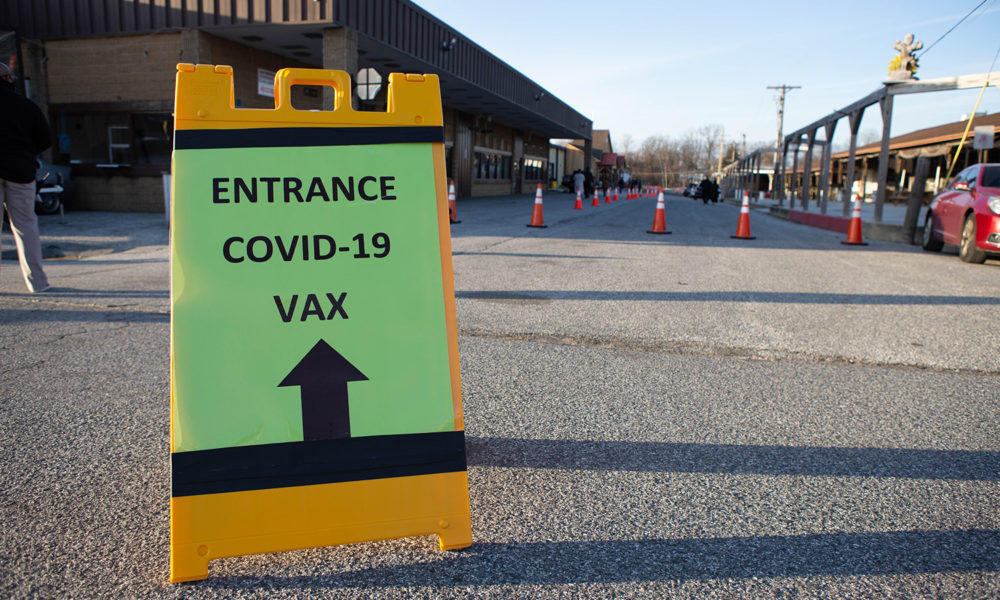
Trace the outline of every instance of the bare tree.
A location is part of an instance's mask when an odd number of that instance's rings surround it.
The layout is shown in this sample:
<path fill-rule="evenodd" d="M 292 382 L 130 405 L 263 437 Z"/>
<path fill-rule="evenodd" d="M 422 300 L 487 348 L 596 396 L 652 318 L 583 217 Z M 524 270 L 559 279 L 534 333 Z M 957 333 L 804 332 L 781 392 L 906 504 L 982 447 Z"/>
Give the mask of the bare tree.
<path fill-rule="evenodd" d="M 702 156 L 699 157 L 700 166 L 706 173 L 714 172 L 718 155 L 718 151 L 723 139 L 724 129 L 722 125 L 718 124 L 709 124 L 701 127 L 696 130 L 696 135 L 699 139 L 701 152 Z"/>
<path fill-rule="evenodd" d="M 873 129 L 869 128 L 861 131 L 858 137 L 858 145 L 861 146 L 872 144 L 881 141 L 881 133 Z"/>
<path fill-rule="evenodd" d="M 634 141 L 631 134 L 626 134 L 622 137 L 621 141 L 618 154 L 628 155 L 632 153 L 632 149 Z"/>
<path fill-rule="evenodd" d="M 677 138 L 661 135 L 650 136 L 633 149 L 634 144 L 629 136 L 624 137 L 622 143 L 622 153 L 626 155 L 633 175 L 649 183 L 656 183 L 666 186 L 677 186 L 715 172 L 724 132 L 722 125 L 710 124 L 684 133 Z M 723 156 L 725 162 L 730 162 L 738 157 L 739 148 L 731 144 Z"/>

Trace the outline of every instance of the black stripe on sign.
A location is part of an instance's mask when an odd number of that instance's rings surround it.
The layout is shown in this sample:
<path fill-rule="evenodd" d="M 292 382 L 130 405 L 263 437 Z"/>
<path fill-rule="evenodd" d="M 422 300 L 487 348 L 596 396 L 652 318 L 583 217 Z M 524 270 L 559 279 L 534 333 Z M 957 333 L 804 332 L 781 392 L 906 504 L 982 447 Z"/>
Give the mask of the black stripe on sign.
<path fill-rule="evenodd" d="M 409 143 L 444 143 L 444 127 L 420 126 L 404 126 L 400 127 L 298 127 L 231 129 L 204 129 L 176 130 L 174 134 L 174 150 L 197 149 L 269 147 L 341 146 Z"/>
<path fill-rule="evenodd" d="M 245 446 L 172 453 L 172 497 L 265 489 L 466 471 L 464 431 L 360 437 Z"/>

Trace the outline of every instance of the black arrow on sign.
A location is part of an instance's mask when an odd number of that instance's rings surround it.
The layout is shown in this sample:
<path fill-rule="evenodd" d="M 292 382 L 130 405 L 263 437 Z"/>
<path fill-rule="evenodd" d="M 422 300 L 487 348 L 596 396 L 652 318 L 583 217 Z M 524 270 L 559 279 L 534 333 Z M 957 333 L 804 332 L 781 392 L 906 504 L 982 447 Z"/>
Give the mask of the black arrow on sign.
<path fill-rule="evenodd" d="M 277 387 L 300 386 L 303 431 L 305 440 L 314 440 L 351 437 L 350 424 L 348 382 L 369 380 L 358 369 L 321 338 L 280 383 Z"/>

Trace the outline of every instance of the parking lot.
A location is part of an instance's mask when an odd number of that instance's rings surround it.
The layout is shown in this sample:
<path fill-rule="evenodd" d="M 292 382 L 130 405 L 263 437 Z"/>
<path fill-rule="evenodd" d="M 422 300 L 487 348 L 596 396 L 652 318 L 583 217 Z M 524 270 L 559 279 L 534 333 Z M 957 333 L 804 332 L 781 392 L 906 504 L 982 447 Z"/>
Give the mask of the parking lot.
<path fill-rule="evenodd" d="M 841 235 L 752 212 L 753 240 L 734 240 L 739 208 L 667 195 L 667 236 L 649 235 L 656 200 L 645 198 L 574 210 L 571 194 L 549 193 L 545 198 L 546 229 L 529 229 L 531 196 L 460 200 L 452 237 L 474 544 L 464 551 L 440 552 L 435 538 L 403 539 L 214 561 L 207 581 L 169 585 L 169 314 L 167 229 L 162 215 L 77 213 L 43 218 L 42 232 L 53 293 L 25 295 L 7 230 L 0 281 L 0 440 L 6 457 L 0 463 L 0 594 L 7 597 L 246 598 L 567 598 L 788 598 L 986 598 L 1000 596 L 1000 353 L 995 316 L 1000 302 L 1000 263 L 964 264 L 953 251 L 930 255 L 915 247 L 873 240 L 865 247 L 844 247 Z"/>

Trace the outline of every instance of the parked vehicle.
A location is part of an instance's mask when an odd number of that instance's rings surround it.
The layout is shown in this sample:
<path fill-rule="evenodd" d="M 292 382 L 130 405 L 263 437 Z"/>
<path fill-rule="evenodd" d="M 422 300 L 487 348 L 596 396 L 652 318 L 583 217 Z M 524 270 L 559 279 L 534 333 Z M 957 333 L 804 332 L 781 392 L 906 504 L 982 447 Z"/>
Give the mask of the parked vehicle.
<path fill-rule="evenodd" d="M 959 245 L 959 256 L 964 262 L 981 263 L 990 257 L 1000 258 L 1000 163 L 973 165 L 960 172 L 945 189 L 932 202 L 925 218 L 922 246 L 927 251 L 940 251 L 944 244 Z"/>
<path fill-rule="evenodd" d="M 685 188 L 683 194 L 686 197 L 694 197 L 696 198 L 695 194 L 698 189 L 698 183 L 689 183 Z"/>
<path fill-rule="evenodd" d="M 564 188 L 567 192 L 574 193 L 575 191 L 573 180 L 573 173 L 567 173 L 562 177 L 561 187 Z"/>
<path fill-rule="evenodd" d="M 59 211 L 65 201 L 67 189 L 64 185 L 69 176 L 69 167 L 59 167 L 38 159 L 36 176 L 35 213 L 40 214 L 53 214 Z"/>

